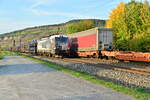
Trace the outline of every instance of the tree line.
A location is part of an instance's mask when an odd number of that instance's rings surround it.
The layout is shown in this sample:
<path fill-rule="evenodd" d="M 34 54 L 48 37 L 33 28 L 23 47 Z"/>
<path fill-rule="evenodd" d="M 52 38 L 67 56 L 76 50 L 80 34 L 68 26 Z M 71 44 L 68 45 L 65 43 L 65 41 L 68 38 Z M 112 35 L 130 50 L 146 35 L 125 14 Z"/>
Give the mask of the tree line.
<path fill-rule="evenodd" d="M 66 31 L 67 34 L 71 34 L 82 31 L 96 27 L 96 25 L 94 24 L 92 20 L 86 20 L 82 21 L 70 24 L 67 26 Z"/>

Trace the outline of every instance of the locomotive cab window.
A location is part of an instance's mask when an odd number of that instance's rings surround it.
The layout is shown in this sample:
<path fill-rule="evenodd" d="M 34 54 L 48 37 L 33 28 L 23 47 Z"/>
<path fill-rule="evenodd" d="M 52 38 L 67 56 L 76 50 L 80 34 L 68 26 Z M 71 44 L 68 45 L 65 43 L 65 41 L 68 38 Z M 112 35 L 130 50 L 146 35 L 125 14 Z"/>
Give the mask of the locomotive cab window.
<path fill-rule="evenodd" d="M 68 39 L 67 37 L 56 37 L 55 40 L 56 42 L 61 43 L 67 43 Z"/>

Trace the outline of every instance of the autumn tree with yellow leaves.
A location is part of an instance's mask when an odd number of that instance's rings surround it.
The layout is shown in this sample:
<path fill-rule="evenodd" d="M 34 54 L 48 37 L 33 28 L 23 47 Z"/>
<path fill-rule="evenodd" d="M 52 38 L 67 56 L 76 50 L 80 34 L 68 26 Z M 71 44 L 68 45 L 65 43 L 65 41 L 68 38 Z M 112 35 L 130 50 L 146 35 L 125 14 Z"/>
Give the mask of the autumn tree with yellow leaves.
<path fill-rule="evenodd" d="M 145 28 L 145 25 L 148 25 L 150 20 L 150 7 L 147 1 L 143 2 L 145 3 L 139 2 L 134 1 L 136 0 L 132 0 L 131 2 L 124 4 L 126 3 L 121 2 L 117 7 L 118 8 L 113 9 L 111 13 L 110 12 L 109 20 L 105 23 L 107 23 L 106 27 L 109 28 L 113 28 L 114 34 L 114 43 L 115 49 L 121 50 L 132 51 L 139 51 L 150 52 L 150 34 L 147 33 L 147 28 Z"/>

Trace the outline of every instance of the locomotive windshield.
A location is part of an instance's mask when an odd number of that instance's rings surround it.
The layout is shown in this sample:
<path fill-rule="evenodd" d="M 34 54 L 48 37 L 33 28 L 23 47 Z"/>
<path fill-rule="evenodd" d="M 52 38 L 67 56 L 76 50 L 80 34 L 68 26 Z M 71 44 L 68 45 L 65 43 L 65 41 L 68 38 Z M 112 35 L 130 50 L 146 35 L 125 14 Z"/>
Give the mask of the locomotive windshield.
<path fill-rule="evenodd" d="M 68 38 L 66 37 L 57 37 L 55 39 L 57 44 L 58 43 L 67 43 L 68 42 Z"/>

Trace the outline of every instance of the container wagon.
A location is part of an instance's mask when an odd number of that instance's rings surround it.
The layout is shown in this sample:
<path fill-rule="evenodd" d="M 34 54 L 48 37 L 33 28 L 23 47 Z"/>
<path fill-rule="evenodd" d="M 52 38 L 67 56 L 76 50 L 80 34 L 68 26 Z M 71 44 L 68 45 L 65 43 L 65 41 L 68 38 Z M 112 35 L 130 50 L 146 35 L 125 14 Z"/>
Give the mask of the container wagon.
<path fill-rule="evenodd" d="M 139 61 L 146 62 L 150 62 L 150 53 L 134 52 L 119 52 L 116 56 L 115 58 L 123 61 Z"/>
<path fill-rule="evenodd" d="M 100 57 L 101 55 L 101 51 L 104 50 L 112 50 L 113 36 L 112 29 L 104 28 L 94 28 L 92 29 L 91 29 L 84 31 L 72 34 L 71 36 L 70 34 L 71 40 L 70 38 L 71 49 L 72 55 L 75 54 L 79 56 L 94 57 Z"/>
<path fill-rule="evenodd" d="M 146 62 L 150 62 L 150 53 L 136 52 L 129 51 L 131 52 L 125 51 L 103 51 L 101 52 L 102 56 L 104 56 L 117 59 L 121 61 L 135 61 Z"/>
<path fill-rule="evenodd" d="M 28 43 L 23 43 L 21 44 L 20 45 L 20 52 L 25 53 L 29 53 L 29 47 Z"/>

